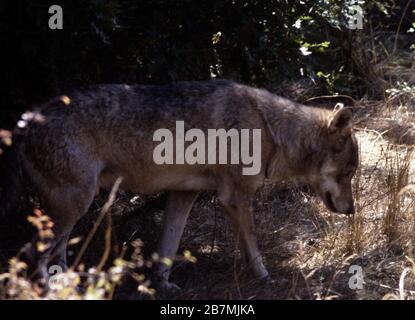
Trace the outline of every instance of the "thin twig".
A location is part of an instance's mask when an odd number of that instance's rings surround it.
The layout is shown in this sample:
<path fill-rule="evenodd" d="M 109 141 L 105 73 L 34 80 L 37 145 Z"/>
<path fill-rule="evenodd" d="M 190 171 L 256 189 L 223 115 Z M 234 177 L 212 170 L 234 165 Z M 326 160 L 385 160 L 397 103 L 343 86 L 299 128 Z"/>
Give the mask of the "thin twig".
<path fill-rule="evenodd" d="M 398 25 L 397 32 L 396 30 L 394 45 L 393 52 L 394 54 L 397 48 L 398 36 L 400 32 L 401 26 L 404 18 L 408 10 L 410 3 L 414 0 L 408 0 L 408 1 L 405 7 L 402 15 Z"/>
<path fill-rule="evenodd" d="M 305 103 L 320 99 L 327 99 L 340 98 L 344 98 L 349 100 L 353 102 L 353 106 L 355 104 L 356 100 L 351 97 L 347 95 L 322 95 L 324 96 L 319 96 L 310 98 L 304 101 L 304 103 Z"/>
<path fill-rule="evenodd" d="M 116 181 L 113 186 L 111 192 L 107 201 L 104 205 L 99 216 L 94 225 L 93 228 L 90 233 L 89 233 L 72 266 L 71 269 L 75 270 L 75 269 L 79 264 L 87 248 L 96 232 L 104 217 L 106 216 L 110 209 L 116 198 L 116 194 L 123 179 L 121 177 L 116 180 Z"/>
<path fill-rule="evenodd" d="M 97 268 L 98 272 L 102 270 L 105 264 L 109 257 L 111 250 L 111 245 L 112 225 L 112 221 L 111 212 L 108 211 L 106 214 L 107 220 L 107 227 L 105 231 L 105 245 L 104 252 L 99 263 Z"/>

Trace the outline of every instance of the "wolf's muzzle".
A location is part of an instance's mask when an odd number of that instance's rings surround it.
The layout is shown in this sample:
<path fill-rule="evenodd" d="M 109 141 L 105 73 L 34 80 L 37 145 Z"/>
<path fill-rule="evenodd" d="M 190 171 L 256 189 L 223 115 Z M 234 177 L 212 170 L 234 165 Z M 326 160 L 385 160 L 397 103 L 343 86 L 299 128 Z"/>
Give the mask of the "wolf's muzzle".
<path fill-rule="evenodd" d="M 352 205 L 345 214 L 350 215 L 356 214 L 355 213 L 355 209 L 354 205 Z"/>

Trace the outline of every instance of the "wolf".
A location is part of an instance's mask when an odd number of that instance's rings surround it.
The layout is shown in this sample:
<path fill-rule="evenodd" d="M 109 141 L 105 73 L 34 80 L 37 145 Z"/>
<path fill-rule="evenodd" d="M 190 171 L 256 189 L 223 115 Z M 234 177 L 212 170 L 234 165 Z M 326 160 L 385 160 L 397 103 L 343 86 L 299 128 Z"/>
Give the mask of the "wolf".
<path fill-rule="evenodd" d="M 136 85 L 114 84 L 100 85 L 56 98 L 38 109 L 36 119 L 29 122 L 24 137 L 13 147 L 19 165 L 26 178 L 19 183 L 29 183 L 39 196 L 41 207 L 54 222 L 53 230 L 55 237 L 49 248 L 40 254 L 35 252 L 36 237 L 28 249 L 39 270 L 45 270 L 52 256 L 55 262 L 66 267 L 66 246 L 74 225 L 87 211 L 96 194 L 103 188 L 111 187 L 118 178 L 122 177 L 121 189 L 144 194 L 168 191 L 168 198 L 164 215 L 164 225 L 159 248 L 159 256 L 174 259 L 188 216 L 199 193 L 206 190 L 216 191 L 220 203 L 232 223 L 235 238 L 246 261 L 258 280 L 272 281 L 258 248 L 253 225 L 252 206 L 256 191 L 267 183 L 274 183 L 297 178 L 307 182 L 316 192 L 330 211 L 351 215 L 355 209 L 351 182 L 359 163 L 357 140 L 354 135 L 352 111 L 348 108 L 323 109 L 302 105 L 273 94 L 268 91 L 226 80 L 180 82 L 164 85 Z M 153 161 L 153 151 L 159 142 L 153 140 L 153 133 L 160 128 L 166 128 L 174 132 L 177 121 L 183 121 L 186 130 L 196 127 L 206 133 L 208 129 L 261 129 L 261 169 L 257 175 L 242 175 L 242 164 L 181 164 L 159 165 Z M 163 291 L 178 290 L 177 286 L 169 281 L 170 267 L 160 264 L 153 274 L 153 285 Z M 20 185 L 15 178 L 13 185 Z"/>

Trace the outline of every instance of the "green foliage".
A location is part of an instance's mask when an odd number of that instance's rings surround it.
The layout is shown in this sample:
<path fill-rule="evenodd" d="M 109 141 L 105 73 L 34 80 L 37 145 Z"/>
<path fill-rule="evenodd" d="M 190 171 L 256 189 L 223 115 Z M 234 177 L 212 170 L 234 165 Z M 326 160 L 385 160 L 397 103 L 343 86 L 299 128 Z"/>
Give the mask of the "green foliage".
<path fill-rule="evenodd" d="M 59 1 L 52 3 L 39 0 L 22 0 L 17 2 L 3 1 L 0 5 L 2 16 L 0 27 L 6 56 L 2 61 L 2 73 L 0 126 L 13 124 L 21 112 L 51 96 L 90 84 L 106 82 L 166 83 L 171 81 L 208 79 L 212 77 L 227 78 L 262 86 L 275 86 L 285 80 L 294 80 L 307 77 L 326 86 L 327 90 L 334 91 L 350 82 L 350 65 L 345 50 L 353 39 L 345 26 L 349 8 L 358 4 L 367 10 L 383 17 L 391 9 L 388 2 L 381 4 L 374 1 L 308 0 L 297 1 L 279 0 L 213 0 L 207 1 L 185 0 L 168 1 L 96 0 Z M 48 9 L 51 4 L 61 4 L 64 14 L 64 30 L 50 30 L 48 26 Z"/>

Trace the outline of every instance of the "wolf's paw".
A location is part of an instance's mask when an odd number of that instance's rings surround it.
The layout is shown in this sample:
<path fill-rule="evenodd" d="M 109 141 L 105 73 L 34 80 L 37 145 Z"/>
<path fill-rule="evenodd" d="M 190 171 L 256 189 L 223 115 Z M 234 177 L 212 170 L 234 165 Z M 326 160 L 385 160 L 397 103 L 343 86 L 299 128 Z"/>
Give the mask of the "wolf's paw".
<path fill-rule="evenodd" d="M 291 284 L 289 280 L 284 278 L 279 278 L 278 280 L 272 279 L 269 275 L 265 277 L 258 280 L 258 285 L 262 286 L 264 288 L 272 289 L 281 288 L 290 287 L 290 283 Z"/>
<path fill-rule="evenodd" d="M 259 284 L 266 285 L 273 285 L 277 283 L 276 280 L 275 280 L 269 275 L 266 276 L 262 278 L 258 279 Z"/>
<path fill-rule="evenodd" d="M 155 282 L 154 287 L 156 290 L 157 294 L 160 298 L 165 299 L 176 298 L 181 295 L 182 291 L 182 289 L 174 283 L 166 281 L 162 281 L 164 282 L 156 283 Z"/>

